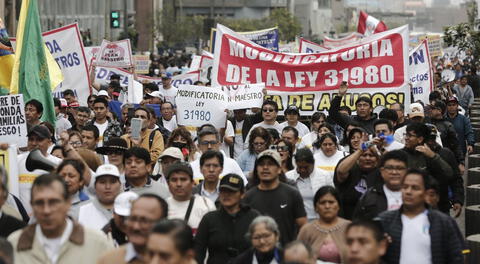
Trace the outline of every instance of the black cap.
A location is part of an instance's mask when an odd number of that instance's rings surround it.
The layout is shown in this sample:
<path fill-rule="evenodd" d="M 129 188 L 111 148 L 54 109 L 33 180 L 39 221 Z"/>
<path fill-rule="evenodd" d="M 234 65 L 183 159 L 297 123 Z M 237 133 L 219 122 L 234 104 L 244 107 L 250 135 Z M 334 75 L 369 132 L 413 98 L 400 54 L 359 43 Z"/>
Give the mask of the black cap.
<path fill-rule="evenodd" d="M 285 116 L 287 114 L 295 114 L 299 115 L 299 110 L 297 106 L 295 105 L 289 105 L 284 112 Z"/>
<path fill-rule="evenodd" d="M 169 178 L 172 173 L 181 171 L 187 173 L 193 180 L 193 171 L 189 163 L 187 162 L 175 162 L 177 163 L 173 163 L 168 169 L 167 174 L 167 179 Z"/>
<path fill-rule="evenodd" d="M 435 125 L 428 123 L 426 123 L 426 125 L 428 129 L 428 133 L 427 137 L 428 139 L 432 139 L 432 140 L 436 139 L 437 135 L 438 135 L 438 131 Z"/>
<path fill-rule="evenodd" d="M 29 137 L 33 135 L 36 135 L 41 138 L 44 139 L 48 138 L 49 139 L 51 138 L 51 134 L 47 127 L 46 127 L 42 125 L 37 125 L 33 127 L 32 127 L 29 132 L 28 131 L 27 137 Z"/>
<path fill-rule="evenodd" d="M 243 180 L 239 175 L 231 173 L 232 174 L 228 174 L 223 177 L 220 182 L 219 189 L 226 188 L 224 189 L 228 189 L 232 191 L 239 191 L 243 192 L 244 190 L 244 184 Z"/>
<path fill-rule="evenodd" d="M 116 74 L 112 74 L 110 77 L 110 80 L 116 79 L 120 80 L 121 76 L 120 78 L 120 75 Z"/>

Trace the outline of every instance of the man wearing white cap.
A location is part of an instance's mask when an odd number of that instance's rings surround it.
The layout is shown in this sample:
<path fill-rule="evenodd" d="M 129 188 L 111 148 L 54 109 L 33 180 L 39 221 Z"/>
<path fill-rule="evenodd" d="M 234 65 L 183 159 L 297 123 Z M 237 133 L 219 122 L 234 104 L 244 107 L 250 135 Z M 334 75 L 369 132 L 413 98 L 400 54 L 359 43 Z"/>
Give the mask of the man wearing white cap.
<path fill-rule="evenodd" d="M 125 192 L 120 194 L 115 198 L 113 210 L 113 218 L 101 229 L 108 237 L 114 241 L 114 246 L 119 246 L 125 244 L 128 240 L 126 234 L 126 227 L 125 223 L 126 219 L 130 214 L 131 207 L 133 202 L 140 196 L 133 192 Z"/>
<path fill-rule="evenodd" d="M 409 111 L 408 116 L 410 123 L 415 122 L 424 123 L 425 119 L 425 117 L 424 108 L 422 104 L 418 103 L 411 103 L 409 107 Z M 406 129 L 407 125 L 404 126 L 399 128 L 395 131 L 394 136 L 395 141 L 405 144 L 405 140 L 404 136 L 406 133 Z M 436 141 L 441 147 L 442 145 L 440 135 L 437 135 Z"/>
<path fill-rule="evenodd" d="M 155 166 L 152 174 L 157 181 L 158 182 L 165 183 L 163 184 L 168 185 L 166 178 L 167 173 L 170 166 L 171 165 L 176 162 L 179 161 L 183 162 L 184 161 L 184 157 L 180 149 L 176 147 L 169 147 L 163 151 L 158 160 L 159 161 L 155 163 Z"/>
<path fill-rule="evenodd" d="M 121 188 L 120 175 L 117 167 L 111 164 L 106 164 L 99 166 L 94 176 L 94 186 L 97 197 L 90 202 L 80 207 L 78 221 L 85 226 L 93 229 L 100 230 L 108 223 L 113 216 L 112 213 L 116 196 L 122 191 Z"/>

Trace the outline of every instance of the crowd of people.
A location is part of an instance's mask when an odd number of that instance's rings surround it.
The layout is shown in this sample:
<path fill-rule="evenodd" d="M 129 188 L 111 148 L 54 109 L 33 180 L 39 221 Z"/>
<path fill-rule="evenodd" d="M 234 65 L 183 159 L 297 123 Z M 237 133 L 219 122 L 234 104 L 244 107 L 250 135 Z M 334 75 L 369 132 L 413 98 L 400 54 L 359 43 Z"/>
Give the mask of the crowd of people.
<path fill-rule="evenodd" d="M 88 102 L 79 102 L 73 90 L 67 90 L 55 101 L 56 124 L 40 121 L 45 107 L 35 98 L 25 103 L 25 115 L 28 127 L 28 147 L 18 150 L 19 196 L 9 193 L 7 171 L 0 169 L 0 259 L 5 263 L 256 263 L 349 263 L 353 264 L 396 263 L 463 263 L 468 250 L 461 232 L 454 218 L 461 214 L 465 196 L 463 180 L 466 156 L 473 151 L 474 133 L 468 117 L 474 96 L 480 96 L 480 80 L 474 67 L 465 62 L 436 60 L 435 89 L 430 95 L 430 103 L 414 102 L 407 106 L 398 101 L 376 114 L 370 97 L 359 97 L 355 104 L 355 114 L 341 102 L 348 91 L 348 83 L 341 84 L 328 110 L 301 117 L 299 107 L 290 104 L 280 117 L 277 102 L 265 99 L 261 107 L 231 111 L 223 129 L 207 124 L 200 127 L 179 126 L 176 121 L 175 88 L 171 84 L 172 75 L 182 70 L 156 62 L 150 74 L 162 76 L 162 87 L 152 83 L 144 84 L 144 99 L 140 105 L 123 104 L 119 114 L 112 110 L 111 103 L 120 97 L 120 76 L 113 74 L 107 87 L 95 84 L 98 94 L 88 96 Z M 441 71 L 450 68 L 459 74 L 454 82 L 442 82 Z M 133 136 L 133 119 L 142 119 L 139 138 Z M 3 142 L 0 147 L 6 149 L 9 142 Z"/>

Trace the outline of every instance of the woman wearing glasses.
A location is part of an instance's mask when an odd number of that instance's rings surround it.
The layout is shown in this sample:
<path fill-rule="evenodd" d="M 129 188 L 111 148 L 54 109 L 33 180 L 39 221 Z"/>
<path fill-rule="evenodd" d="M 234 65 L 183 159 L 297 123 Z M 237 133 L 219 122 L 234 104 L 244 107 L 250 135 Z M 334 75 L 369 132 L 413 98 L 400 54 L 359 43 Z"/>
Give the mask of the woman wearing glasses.
<path fill-rule="evenodd" d="M 293 162 L 293 158 L 294 146 L 288 142 L 282 139 L 283 140 L 279 140 L 276 146 L 276 150 L 280 155 L 282 163 L 282 170 L 283 174 L 285 174 L 289 171 L 294 169 Z"/>
<path fill-rule="evenodd" d="M 257 216 L 250 225 L 247 235 L 253 247 L 249 249 L 237 257 L 231 264 L 252 264 L 256 263 L 261 264 L 261 263 L 276 264 L 282 263 L 282 257 L 283 253 L 279 247 L 279 241 L 280 233 L 277 224 L 274 219 L 268 216 Z"/>
<path fill-rule="evenodd" d="M 270 135 L 267 130 L 262 127 L 257 127 L 251 131 L 249 140 L 248 145 L 249 147 L 241 153 L 237 160 L 238 163 L 244 174 L 245 175 L 249 175 L 253 171 L 256 158 L 257 158 L 258 154 L 269 148 L 272 140 Z"/>

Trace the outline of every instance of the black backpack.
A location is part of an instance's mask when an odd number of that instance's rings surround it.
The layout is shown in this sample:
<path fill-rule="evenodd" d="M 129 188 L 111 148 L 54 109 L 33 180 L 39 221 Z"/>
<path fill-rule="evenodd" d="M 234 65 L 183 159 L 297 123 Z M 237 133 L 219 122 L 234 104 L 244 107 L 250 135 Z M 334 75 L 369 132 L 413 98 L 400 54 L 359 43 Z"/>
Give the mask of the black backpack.
<path fill-rule="evenodd" d="M 149 149 L 151 149 L 155 135 L 157 132 L 155 131 L 159 131 L 162 134 L 164 143 L 164 145 L 166 145 L 169 138 L 171 134 L 171 132 L 165 128 L 161 126 L 157 127 L 159 128 L 153 130 L 150 135 L 149 138 Z"/>

